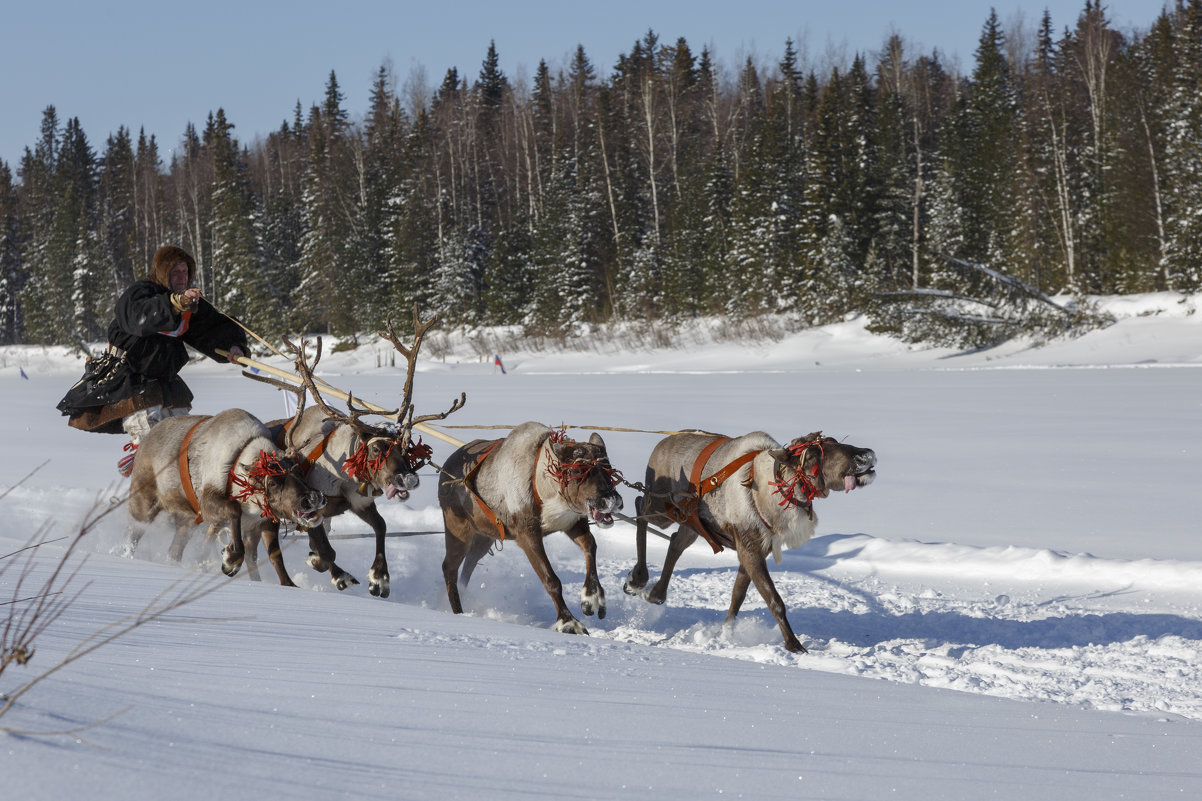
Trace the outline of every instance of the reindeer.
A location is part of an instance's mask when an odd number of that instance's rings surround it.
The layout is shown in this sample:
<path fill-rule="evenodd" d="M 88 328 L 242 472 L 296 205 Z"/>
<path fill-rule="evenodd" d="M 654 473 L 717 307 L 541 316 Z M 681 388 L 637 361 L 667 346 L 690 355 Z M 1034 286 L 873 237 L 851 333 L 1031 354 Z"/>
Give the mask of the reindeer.
<path fill-rule="evenodd" d="M 834 486 L 849 491 L 873 482 L 876 456 L 872 450 L 843 444 L 818 432 L 794 439 L 786 448 L 761 431 L 734 438 L 703 432 L 673 434 L 657 443 L 649 459 L 643 495 L 636 502 L 636 564 L 623 584 L 626 592 L 656 604 L 664 604 L 671 575 L 679 556 L 702 535 L 717 554 L 724 548 L 735 548 L 739 562 L 726 622 L 733 622 L 753 582 L 781 629 L 787 651 L 805 652 L 786 618 L 785 606 L 769 575 L 766 558 L 770 552 L 779 565 L 782 548 L 797 548 L 812 537 L 817 523 L 812 501 L 826 497 Z M 649 591 L 642 592 L 647 582 L 646 539 L 649 524 L 666 526 L 680 524 L 671 537 L 660 578 Z"/>
<path fill-rule="evenodd" d="M 595 432 L 586 444 L 565 439 L 563 434 L 533 421 L 517 426 L 504 440 L 474 440 L 455 451 L 444 464 L 437 493 L 444 517 L 446 552 L 442 567 L 449 603 L 454 614 L 463 613 L 458 584 L 467 584 L 476 565 L 497 540 L 513 540 L 525 553 L 555 605 L 557 614 L 556 631 L 587 635 L 588 631 L 571 613 L 564 602 L 561 583 L 550 565 L 542 540 L 551 532 L 564 531 L 584 552 L 586 565 L 580 605 L 583 613 L 605 618 L 605 596 L 596 572 L 596 543 L 588 528 L 591 521 L 605 528 L 613 524 L 612 512 L 622 509 L 622 499 L 615 489 L 617 473 L 610 467 L 604 442 Z"/>
<path fill-rule="evenodd" d="M 402 343 L 389 318 L 379 335 L 392 343 L 408 362 L 400 410 L 382 413 L 398 419 L 398 424 L 385 427 L 367 425 L 361 417 L 381 412 L 357 407 L 353 395 L 348 398 L 348 413 L 341 412 L 327 404 L 313 372 L 321 356 L 321 338 L 317 340 L 316 353 L 312 365 L 308 363 L 303 341 L 300 348 L 285 340 L 296 357 L 295 365 L 302 383 L 297 387 L 247 372 L 243 374 L 298 394 L 298 409 L 303 408 L 306 390 L 317 405 L 298 413 L 292 424 L 284 420 L 270 421 L 269 427 L 281 429 L 276 444 L 286 443 L 301 455 L 308 483 L 326 496 L 325 517 L 331 518 L 348 510 L 372 527 L 375 536 L 376 555 L 368 574 L 370 594 L 387 599 L 391 589 L 385 548 L 386 524 L 375 504 L 375 497 L 405 501 L 419 484 L 417 472 L 434 456 L 429 446 L 412 440 L 412 427 L 433 420 L 445 418 L 463 406 L 467 397 L 462 393 L 446 412 L 413 417 L 412 389 L 417 357 L 424 337 L 438 316 L 422 323 L 414 306 L 415 337 L 411 348 Z M 311 550 L 307 563 L 318 572 L 330 571 L 332 584 L 341 591 L 360 582 L 338 565 L 323 521 L 309 540 L 322 548 Z"/>
<path fill-rule="evenodd" d="M 265 424 L 244 410 L 231 409 L 214 416 L 189 415 L 169 418 L 155 425 L 142 440 L 131 477 L 129 510 L 134 522 L 127 545 L 132 554 L 150 522 L 163 511 L 174 519 L 177 529 L 168 554 L 178 562 L 187 543 L 192 526 L 208 520 L 211 535 L 222 523 L 230 529 L 230 541 L 222 553 L 222 572 L 234 577 L 244 562 L 247 546 L 243 535 L 245 521 L 266 544 L 268 554 L 282 585 L 294 586 L 284 566 L 278 543 L 280 521 L 287 518 L 303 529 L 318 527 L 326 500 L 303 481 L 293 454 L 278 453 Z"/>

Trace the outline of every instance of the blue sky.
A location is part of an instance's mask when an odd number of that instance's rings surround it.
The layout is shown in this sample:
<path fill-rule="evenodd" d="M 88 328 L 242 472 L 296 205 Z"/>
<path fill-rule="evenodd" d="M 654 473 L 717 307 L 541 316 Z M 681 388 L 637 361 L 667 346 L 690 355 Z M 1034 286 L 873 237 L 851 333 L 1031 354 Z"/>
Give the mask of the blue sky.
<path fill-rule="evenodd" d="M 157 3 L 140 0 L 62 0 L 50 3 L 13 0 L 0 13 L 0 158 L 15 169 L 24 149 L 37 141 L 44 108 L 54 104 L 62 121 L 77 116 L 94 149 L 102 152 L 106 138 L 121 125 L 155 135 L 166 160 L 190 121 L 201 129 L 209 113 L 223 107 L 240 140 L 248 143 L 290 121 L 297 101 L 305 108 L 321 100 L 330 70 L 336 73 L 352 118 L 365 112 L 371 83 L 380 66 L 388 62 L 400 85 L 424 72 L 426 88 L 436 87 L 450 66 L 474 80 L 491 40 L 496 42 L 503 72 L 512 80 L 528 81 L 542 58 L 554 69 L 565 64 L 580 43 L 602 77 L 620 56 L 650 28 L 668 43 L 684 36 L 695 53 L 708 45 L 721 67 L 734 68 L 750 57 L 769 66 L 779 60 L 786 38 L 793 38 L 807 66 L 847 62 L 855 52 L 873 53 L 892 31 L 901 34 L 914 52 L 940 51 L 948 62 L 970 71 L 977 39 L 992 6 L 1006 27 L 1020 19 L 1032 30 L 1047 7 L 1058 30 L 1073 25 L 1086 0 L 950 0 L 861 0 L 854 2 L 759 0 L 594 1 L 476 0 L 410 2 L 378 0 L 259 2 L 255 0 Z M 1120 30 L 1147 30 L 1163 5 L 1161 0 L 1112 0 L 1106 8 Z"/>

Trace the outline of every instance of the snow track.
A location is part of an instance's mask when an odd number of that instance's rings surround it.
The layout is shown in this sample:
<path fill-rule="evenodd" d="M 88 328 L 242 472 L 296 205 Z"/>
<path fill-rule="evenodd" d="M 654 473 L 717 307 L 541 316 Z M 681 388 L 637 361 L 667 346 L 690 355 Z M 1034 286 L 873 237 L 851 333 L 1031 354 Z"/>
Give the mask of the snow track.
<path fill-rule="evenodd" d="M 985 548 L 827 536 L 791 554 L 772 572 L 792 623 L 811 653 L 795 657 L 778 648 L 780 635 L 758 596 L 752 590 L 733 629 L 722 625 L 735 570 L 733 566 L 685 569 L 675 575 L 662 613 L 633 611 L 636 622 L 616 623 L 608 637 L 692 651 L 1010 698 L 1070 704 L 1099 709 L 1167 713 L 1202 720 L 1202 564 L 1159 560 L 1122 561 L 1018 548 Z M 620 583 L 620 572 L 604 576 L 607 587 Z"/>
<path fill-rule="evenodd" d="M 982 548 L 941 543 L 885 541 L 864 535 L 822 535 L 769 567 L 795 629 L 811 653 L 798 655 L 783 650 L 780 632 L 754 589 L 733 626 L 723 624 L 736 568 L 732 555 L 695 547 L 686 553 L 674 577 L 664 607 L 623 594 L 621 583 L 633 562 L 633 528 L 620 524 L 599 536 L 599 568 L 609 610 L 605 621 L 581 617 L 593 636 L 644 646 L 1024 700 L 1065 704 L 1100 710 L 1171 714 L 1202 721 L 1202 563 L 1161 560 L 1117 560 L 1014 547 Z M 468 615 L 544 628 L 554 623 L 551 605 L 521 552 L 511 546 L 482 561 L 463 597 Z M 439 572 L 443 542 L 435 535 L 389 541 L 394 580 L 393 602 L 447 610 Z M 583 578 L 580 554 L 564 537 L 554 536 L 546 543 L 568 599 L 577 597 Z M 303 565 L 304 542 L 292 536 L 284 554 L 297 584 L 338 597 L 325 578 Z M 339 562 L 361 573 L 372 557 L 370 539 L 339 540 Z M 429 530 L 438 509 L 392 509 L 390 529 Z M 121 522 L 103 523 L 93 548 L 120 554 Z M 147 538 L 136 558 L 165 562 L 166 531 Z M 211 556 L 193 543 L 184 560 L 211 567 Z M 18 489 L 15 500 L 25 506 L 37 505 L 28 492 Z M 658 575 L 657 550 L 651 545 L 652 575 Z M 340 523 L 340 532 L 355 532 L 360 523 Z M 360 586 L 341 595 L 366 595 Z"/>

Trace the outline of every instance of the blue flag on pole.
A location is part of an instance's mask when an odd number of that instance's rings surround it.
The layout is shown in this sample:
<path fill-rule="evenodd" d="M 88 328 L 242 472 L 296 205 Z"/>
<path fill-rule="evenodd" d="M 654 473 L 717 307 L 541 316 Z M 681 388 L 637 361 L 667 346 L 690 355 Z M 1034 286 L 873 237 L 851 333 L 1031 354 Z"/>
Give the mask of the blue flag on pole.
<path fill-rule="evenodd" d="M 498 355 L 494 355 L 494 362 L 495 366 L 501 370 L 502 374 L 506 374 L 505 368 L 502 363 L 501 357 Z"/>
<path fill-rule="evenodd" d="M 29 380 L 29 379 L 28 375 L 24 372 L 23 368 L 19 368 L 20 375 L 24 380 Z"/>

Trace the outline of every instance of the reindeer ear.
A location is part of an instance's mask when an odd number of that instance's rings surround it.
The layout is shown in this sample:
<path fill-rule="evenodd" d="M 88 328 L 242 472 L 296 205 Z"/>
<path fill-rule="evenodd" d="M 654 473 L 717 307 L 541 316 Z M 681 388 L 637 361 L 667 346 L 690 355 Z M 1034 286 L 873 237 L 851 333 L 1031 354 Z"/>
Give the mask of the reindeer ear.
<path fill-rule="evenodd" d="M 791 441 L 788 448 L 795 449 L 804 444 L 814 444 L 819 443 L 825 439 L 821 431 L 809 433 L 805 436 L 796 438 Z"/>
<path fill-rule="evenodd" d="M 575 445 L 575 442 L 557 442 L 551 439 L 549 442 L 552 452 L 556 459 L 562 461 L 571 458 L 572 450 Z"/>
<path fill-rule="evenodd" d="M 774 460 L 787 466 L 792 458 L 792 454 L 787 448 L 775 448 L 773 449 L 769 449 L 767 452 Z"/>
<path fill-rule="evenodd" d="M 594 432 L 590 434 L 589 442 L 590 444 L 604 448 L 605 444 L 600 434 Z"/>

